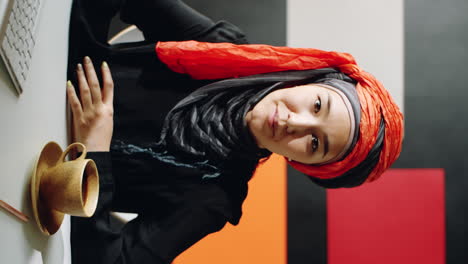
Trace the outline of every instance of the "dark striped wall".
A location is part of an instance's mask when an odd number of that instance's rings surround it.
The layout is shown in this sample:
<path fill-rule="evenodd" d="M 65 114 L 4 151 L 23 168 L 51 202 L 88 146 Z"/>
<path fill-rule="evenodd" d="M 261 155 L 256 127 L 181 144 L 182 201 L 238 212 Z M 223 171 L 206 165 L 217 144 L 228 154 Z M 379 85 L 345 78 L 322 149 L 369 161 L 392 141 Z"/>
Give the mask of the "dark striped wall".
<path fill-rule="evenodd" d="M 468 59 L 468 0 L 447 0 L 443 1 L 429 0 L 406 0 L 405 5 L 405 95 L 406 135 L 403 153 L 395 166 L 402 168 L 444 168 L 446 173 L 446 210 L 447 232 L 447 264 L 468 263 L 468 137 L 468 86 L 465 78 L 468 74 L 466 63 Z"/>

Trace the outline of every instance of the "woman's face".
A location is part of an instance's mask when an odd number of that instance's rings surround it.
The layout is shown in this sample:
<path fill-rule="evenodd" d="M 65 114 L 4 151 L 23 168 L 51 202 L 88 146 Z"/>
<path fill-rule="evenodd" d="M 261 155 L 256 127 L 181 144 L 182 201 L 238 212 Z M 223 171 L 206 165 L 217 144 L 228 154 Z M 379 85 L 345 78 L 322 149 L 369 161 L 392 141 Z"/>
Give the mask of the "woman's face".
<path fill-rule="evenodd" d="M 342 152 L 347 144 L 350 133 L 351 125 L 350 117 L 345 103 L 339 94 L 326 86 L 311 84 L 276 90 L 269 94 L 256 104 L 254 108 L 248 112 L 245 118 L 248 126 L 259 147 L 284 156 L 298 162 L 309 164 L 318 164 L 332 160 Z"/>

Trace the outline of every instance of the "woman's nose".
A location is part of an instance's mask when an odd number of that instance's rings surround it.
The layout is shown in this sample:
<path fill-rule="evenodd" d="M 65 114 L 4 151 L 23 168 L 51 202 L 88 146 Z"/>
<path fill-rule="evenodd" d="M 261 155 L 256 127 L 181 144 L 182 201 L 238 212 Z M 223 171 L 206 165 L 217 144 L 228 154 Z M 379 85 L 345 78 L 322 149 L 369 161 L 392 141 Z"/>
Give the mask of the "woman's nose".
<path fill-rule="evenodd" d="M 310 133 L 313 128 L 319 126 L 317 118 L 311 115 L 309 115 L 298 113 L 290 113 L 287 122 L 287 127 L 288 125 L 287 132 L 290 133 Z"/>

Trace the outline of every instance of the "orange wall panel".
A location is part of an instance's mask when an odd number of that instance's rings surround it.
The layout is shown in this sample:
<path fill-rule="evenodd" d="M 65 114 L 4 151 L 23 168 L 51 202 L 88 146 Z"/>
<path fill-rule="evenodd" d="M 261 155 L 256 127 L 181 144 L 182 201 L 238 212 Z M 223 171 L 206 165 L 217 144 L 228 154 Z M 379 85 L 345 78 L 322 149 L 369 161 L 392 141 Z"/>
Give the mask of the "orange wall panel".
<path fill-rule="evenodd" d="M 284 158 L 274 154 L 270 159 L 259 167 L 249 184 L 249 193 L 243 207 L 243 215 L 239 224 L 235 226 L 228 224 L 219 232 L 207 236 L 175 259 L 174 264 L 237 264 L 241 263 L 246 264 L 256 263 L 287 264 L 287 206 L 286 163 Z"/>

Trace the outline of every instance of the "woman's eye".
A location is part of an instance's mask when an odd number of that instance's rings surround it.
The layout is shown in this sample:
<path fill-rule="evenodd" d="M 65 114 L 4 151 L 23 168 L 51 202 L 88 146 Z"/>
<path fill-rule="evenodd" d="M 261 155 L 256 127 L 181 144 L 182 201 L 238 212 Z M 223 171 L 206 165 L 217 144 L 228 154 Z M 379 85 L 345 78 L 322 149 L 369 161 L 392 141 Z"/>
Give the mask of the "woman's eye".
<path fill-rule="evenodd" d="M 317 150 L 319 146 L 319 141 L 317 137 L 316 136 L 312 136 L 311 144 L 311 148 L 312 152 L 318 151 Z"/>
<path fill-rule="evenodd" d="M 320 111 L 321 107 L 321 100 L 319 96 L 318 98 L 314 103 L 314 109 L 315 113 L 318 113 Z"/>

